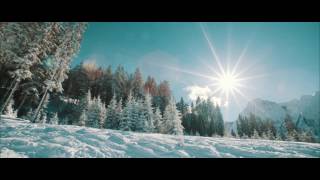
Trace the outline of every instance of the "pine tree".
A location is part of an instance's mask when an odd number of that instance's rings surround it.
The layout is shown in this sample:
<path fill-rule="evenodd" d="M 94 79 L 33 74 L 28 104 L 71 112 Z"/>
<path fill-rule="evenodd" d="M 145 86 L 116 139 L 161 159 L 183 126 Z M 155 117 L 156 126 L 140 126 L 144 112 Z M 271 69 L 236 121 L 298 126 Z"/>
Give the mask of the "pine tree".
<path fill-rule="evenodd" d="M 231 133 L 231 135 L 234 137 L 236 137 L 236 134 L 232 128 Z"/>
<path fill-rule="evenodd" d="M 147 92 L 145 95 L 144 102 L 143 100 L 142 107 L 142 111 L 144 112 L 145 120 L 146 118 L 146 123 L 147 127 L 146 128 L 146 132 L 153 132 L 155 128 L 154 123 L 154 114 L 153 114 L 151 95 Z"/>
<path fill-rule="evenodd" d="M 93 99 L 90 104 L 88 108 L 87 115 L 88 115 L 88 119 L 86 123 L 85 122 L 86 126 L 96 128 L 101 128 L 103 127 L 106 115 L 106 110 L 105 106 L 101 101 L 100 97 L 98 95 L 98 97 Z"/>
<path fill-rule="evenodd" d="M 225 135 L 224 134 L 224 123 L 223 119 L 219 106 L 216 106 L 217 119 L 216 123 L 217 121 L 217 134 L 221 136 Z"/>
<path fill-rule="evenodd" d="M 87 116 L 86 111 L 83 110 L 79 119 L 79 126 L 85 126 L 87 121 L 88 121 L 88 117 Z"/>
<path fill-rule="evenodd" d="M 46 124 L 47 122 L 47 114 L 44 112 L 42 112 L 38 123 L 42 124 Z"/>
<path fill-rule="evenodd" d="M 140 132 L 148 132 L 148 127 L 147 114 L 146 107 L 144 105 L 143 101 L 140 99 L 139 99 L 135 101 L 135 103 L 132 114 L 132 119 L 136 120 L 134 122 L 135 127 L 134 130 Z"/>
<path fill-rule="evenodd" d="M 276 137 L 274 135 L 271 129 L 270 128 L 267 132 L 267 136 L 269 140 L 275 140 Z"/>
<path fill-rule="evenodd" d="M 9 103 L 5 109 L 4 111 L 4 115 L 5 115 L 12 118 L 16 118 L 17 116 L 17 111 L 15 111 L 13 105 L 14 107 L 14 101 L 12 98 L 9 102 Z"/>
<path fill-rule="evenodd" d="M 55 112 L 53 116 L 50 120 L 50 124 L 58 125 L 59 123 L 58 114 L 56 113 Z"/>
<path fill-rule="evenodd" d="M 183 127 L 181 123 L 181 116 L 179 111 L 177 110 L 175 102 L 173 98 L 171 98 L 165 110 L 163 118 L 163 125 L 164 133 L 168 134 L 181 135 L 183 134 Z"/>
<path fill-rule="evenodd" d="M 69 123 L 69 119 L 70 118 L 66 117 L 63 119 L 62 120 L 61 124 L 64 125 L 68 125 Z"/>
<path fill-rule="evenodd" d="M 115 127 L 113 128 L 118 129 L 119 129 L 121 119 L 123 110 L 122 107 L 122 98 L 120 98 L 119 102 L 117 104 L 115 120 L 114 123 L 115 121 Z"/>
<path fill-rule="evenodd" d="M 134 97 L 137 98 L 142 98 L 143 96 L 143 83 L 144 85 L 142 75 L 139 68 L 137 68 L 135 72 L 133 77 L 132 88 L 132 92 Z"/>
<path fill-rule="evenodd" d="M 133 115 L 133 110 L 135 101 L 131 94 L 132 93 L 130 93 L 127 99 L 126 105 L 125 106 L 123 110 L 121 120 L 119 125 L 119 129 L 125 131 L 131 131 L 133 126 L 133 123 L 131 122 L 135 121 L 132 119 Z"/>
<path fill-rule="evenodd" d="M 71 59 L 79 50 L 82 37 L 86 24 L 82 23 L 71 24 L 67 23 L 63 24 L 64 23 L 51 22 L 53 23 L 48 23 L 50 31 L 46 34 L 47 39 L 44 39 L 44 43 L 49 47 L 50 51 L 45 53 L 48 56 L 43 59 L 47 60 L 51 60 L 50 67 L 44 64 L 43 69 L 45 73 L 41 73 L 40 75 L 45 74 L 44 81 L 45 86 L 44 89 L 44 93 L 35 111 L 34 119 L 36 119 L 39 113 L 43 107 L 43 102 L 46 98 L 48 93 L 54 90 L 58 92 L 63 92 L 62 83 L 67 76 Z"/>
<path fill-rule="evenodd" d="M 104 127 L 107 129 L 116 129 L 118 125 L 117 112 L 117 104 L 116 95 L 114 94 L 110 102 L 110 103 L 107 108 L 107 113 L 105 125 Z"/>
<path fill-rule="evenodd" d="M 252 138 L 255 139 L 260 139 L 260 137 L 257 130 L 254 130 L 254 132 Z"/>
<path fill-rule="evenodd" d="M 276 136 L 275 140 L 280 141 L 282 141 L 282 138 L 280 134 L 276 134 Z"/>
<path fill-rule="evenodd" d="M 155 131 L 153 131 L 157 133 L 161 133 L 164 131 L 160 128 L 162 128 L 162 122 L 163 124 L 162 119 L 161 113 L 159 108 L 157 107 L 153 116 L 154 121 Z"/>

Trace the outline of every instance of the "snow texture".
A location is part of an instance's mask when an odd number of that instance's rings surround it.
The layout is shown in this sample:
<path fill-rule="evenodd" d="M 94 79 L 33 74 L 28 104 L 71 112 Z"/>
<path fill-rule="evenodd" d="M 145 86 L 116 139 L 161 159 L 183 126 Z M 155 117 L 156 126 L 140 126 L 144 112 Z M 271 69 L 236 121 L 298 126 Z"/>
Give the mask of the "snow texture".
<path fill-rule="evenodd" d="M 109 157 L 118 158 L 133 157 L 138 158 L 142 157 L 149 158 L 153 157 L 158 158 L 173 158 L 177 157 L 190 158 L 197 157 L 201 158 L 210 157 L 257 157 L 261 158 L 274 157 L 297 157 L 299 158 L 312 157 L 320 158 L 320 144 L 263 140 L 223 138 L 188 136 L 179 136 L 159 134 L 136 133 L 132 132 L 91 128 L 68 125 L 34 124 L 27 121 L 20 121 L 7 118 L 3 116 L 0 125 L 0 158 L 7 158 L 16 157 L 22 158 L 26 157 L 35 158 L 75 157 L 79 158 L 83 157 L 90 158 L 102 158 Z"/>

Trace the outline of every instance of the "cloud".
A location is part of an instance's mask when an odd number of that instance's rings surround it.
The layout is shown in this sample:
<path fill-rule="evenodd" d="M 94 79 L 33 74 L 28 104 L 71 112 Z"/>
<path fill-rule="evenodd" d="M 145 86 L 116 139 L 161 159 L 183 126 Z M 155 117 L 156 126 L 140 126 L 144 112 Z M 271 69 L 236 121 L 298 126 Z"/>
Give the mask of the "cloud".
<path fill-rule="evenodd" d="M 213 103 L 218 105 L 221 106 L 227 107 L 228 105 L 228 101 L 224 101 L 223 99 L 219 97 L 213 96 L 213 91 L 207 86 L 203 86 L 203 87 L 196 85 L 191 85 L 193 86 L 188 86 L 185 88 L 183 89 L 186 90 L 188 93 L 188 98 L 193 101 L 194 101 L 199 97 L 202 99 L 206 99 L 210 98 L 210 99 Z"/>
<path fill-rule="evenodd" d="M 193 101 L 194 101 L 199 97 L 203 99 L 207 99 L 210 95 L 211 94 L 211 90 L 208 86 L 202 87 L 195 85 L 191 86 L 189 86 L 184 89 L 188 92 L 188 98 Z"/>

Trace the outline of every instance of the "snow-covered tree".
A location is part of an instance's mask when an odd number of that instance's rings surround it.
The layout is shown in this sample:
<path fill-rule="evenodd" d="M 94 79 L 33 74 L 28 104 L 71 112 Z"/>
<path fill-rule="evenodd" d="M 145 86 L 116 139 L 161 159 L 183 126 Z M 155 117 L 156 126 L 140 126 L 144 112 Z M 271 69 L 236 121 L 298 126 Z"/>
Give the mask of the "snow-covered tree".
<path fill-rule="evenodd" d="M 40 117 L 40 119 L 38 123 L 42 124 L 46 124 L 47 122 L 47 114 L 46 113 L 42 113 Z"/>
<path fill-rule="evenodd" d="M 157 107 L 154 114 L 153 113 L 153 117 L 155 129 L 155 131 L 153 132 L 160 133 L 162 132 L 162 118 L 161 113 L 159 108 Z"/>
<path fill-rule="evenodd" d="M 262 139 L 269 139 L 268 134 L 265 132 L 263 132 L 261 136 Z"/>
<path fill-rule="evenodd" d="M 143 132 L 148 132 L 148 125 L 147 116 L 146 107 L 144 107 L 144 103 L 143 103 L 142 99 L 137 99 L 134 104 L 134 106 L 132 114 L 132 118 L 134 121 L 134 131 Z"/>
<path fill-rule="evenodd" d="M 36 119 L 40 111 L 43 107 L 43 101 L 46 97 L 48 93 L 53 91 L 62 92 L 63 88 L 61 83 L 67 78 L 67 74 L 69 70 L 69 66 L 71 59 L 78 51 L 80 47 L 80 44 L 85 27 L 85 23 L 75 23 L 77 24 L 69 23 L 63 23 L 51 22 L 48 27 L 49 30 L 46 35 L 45 44 L 47 44 L 49 50 L 46 54 L 45 61 L 43 61 L 42 66 L 43 71 L 40 75 L 44 74 L 44 92 L 39 104 L 35 111 L 34 119 Z"/>
<path fill-rule="evenodd" d="M 308 132 L 304 132 L 300 133 L 299 138 L 300 141 L 305 142 L 314 142 L 315 141 L 313 135 L 309 130 Z"/>
<path fill-rule="evenodd" d="M 40 44 L 43 39 L 46 32 L 46 23 L 30 23 L 12 22 L 4 24 L 0 27 L 0 64 L 5 67 L 9 67 L 7 73 L 11 76 L 12 80 L 7 92 L 3 103 L 0 109 L 0 113 L 2 113 L 4 109 L 12 98 L 13 95 L 17 89 L 21 81 L 27 79 L 31 78 L 32 74 L 30 70 L 31 66 L 39 62 L 40 62 L 40 54 L 45 52 L 46 47 Z"/>
<path fill-rule="evenodd" d="M 58 113 L 54 113 L 53 117 L 51 117 L 50 122 L 50 124 L 58 125 L 59 123 Z"/>
<path fill-rule="evenodd" d="M 133 114 L 135 104 L 135 100 L 130 93 L 127 99 L 127 101 L 122 113 L 121 120 L 119 125 L 119 129 L 122 130 L 127 131 L 131 131 L 133 126 L 133 122 L 135 121 Z"/>
<path fill-rule="evenodd" d="M 14 101 L 12 98 L 9 102 L 9 103 L 5 109 L 4 112 L 5 115 L 10 117 L 15 118 L 17 117 L 17 111 L 15 111 L 13 105 L 14 107 Z"/>
<path fill-rule="evenodd" d="M 172 97 L 169 102 L 169 103 L 165 109 L 163 119 L 163 125 L 164 133 L 168 134 L 181 135 L 183 134 L 183 127 L 181 123 L 181 116 L 179 111 L 177 110 L 175 101 L 174 101 L 173 97 Z"/>
<path fill-rule="evenodd" d="M 80 116 L 79 121 L 79 126 L 85 126 L 87 121 L 88 121 L 88 118 L 85 110 L 83 110 Z"/>
<path fill-rule="evenodd" d="M 107 111 L 105 107 L 105 104 L 101 102 L 100 96 L 98 96 L 99 108 L 100 109 L 99 112 L 99 124 L 100 128 L 104 128 L 105 124 L 103 123 L 105 123 L 106 115 Z"/>
<path fill-rule="evenodd" d="M 122 98 L 120 98 L 119 103 L 118 101 L 116 111 L 115 122 L 114 120 L 115 124 L 115 129 L 119 129 L 119 125 L 121 120 L 123 110 L 122 107 Z"/>
<path fill-rule="evenodd" d="M 255 139 L 260 139 L 260 137 L 257 130 L 255 128 L 252 138 Z"/>
<path fill-rule="evenodd" d="M 267 132 L 267 138 L 270 140 L 275 140 L 275 138 L 276 138 L 270 128 Z"/>
<path fill-rule="evenodd" d="M 111 100 L 109 105 L 107 107 L 107 114 L 104 128 L 111 129 L 116 129 L 118 126 L 117 108 L 117 104 L 116 95 L 114 94 Z"/>
<path fill-rule="evenodd" d="M 152 106 L 151 97 L 149 93 L 148 92 L 145 94 L 144 101 L 140 102 L 140 109 L 141 121 L 146 121 L 143 123 L 145 127 L 144 129 L 144 132 L 153 132 L 155 127 L 154 124 L 154 120 L 153 115 L 154 117 Z"/>
<path fill-rule="evenodd" d="M 106 109 L 104 103 L 102 103 L 100 97 L 98 96 L 99 97 L 95 98 L 90 102 L 87 113 L 88 118 L 86 123 L 85 124 L 86 126 L 95 128 L 99 128 L 103 127 L 104 121 L 105 121 L 106 113 Z"/>

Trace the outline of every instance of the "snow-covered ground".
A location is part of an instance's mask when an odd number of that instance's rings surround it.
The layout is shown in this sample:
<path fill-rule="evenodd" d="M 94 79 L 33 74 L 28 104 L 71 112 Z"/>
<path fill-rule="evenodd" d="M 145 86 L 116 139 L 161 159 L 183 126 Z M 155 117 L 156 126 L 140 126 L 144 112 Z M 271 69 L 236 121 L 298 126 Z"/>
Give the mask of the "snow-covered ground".
<path fill-rule="evenodd" d="M 13 157 L 316 157 L 320 158 L 320 144 L 289 142 L 262 140 L 248 140 L 228 138 L 219 138 L 187 136 L 178 137 L 170 135 L 137 133 L 112 130 L 104 130 L 67 125 L 51 125 L 33 124 L 26 121 L 20 121 L 7 118 L 2 118 L 0 125 L 0 158 Z"/>

